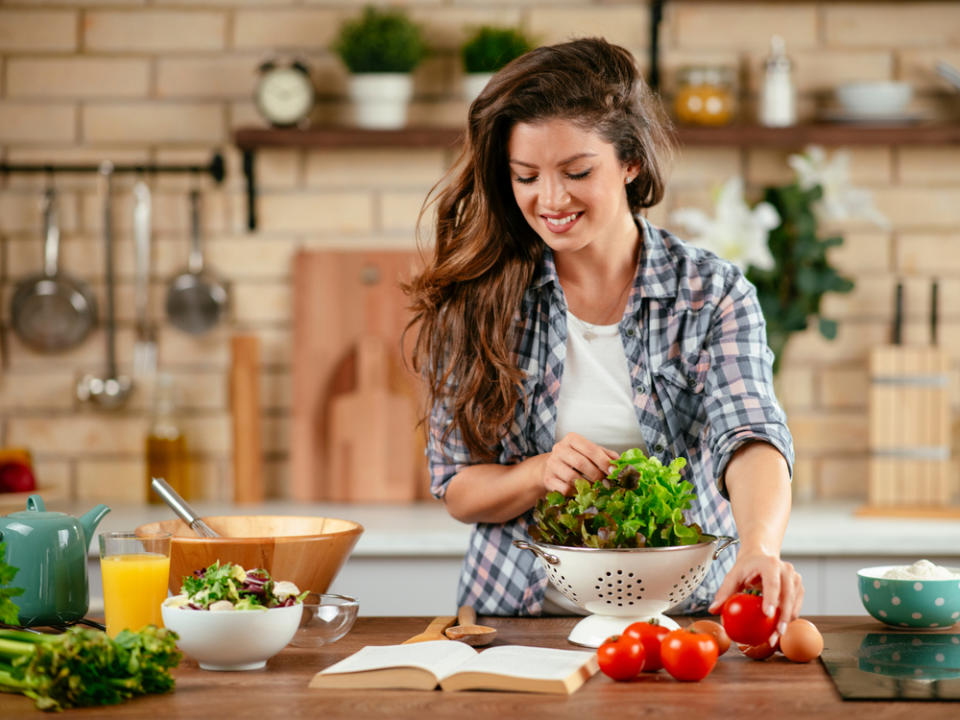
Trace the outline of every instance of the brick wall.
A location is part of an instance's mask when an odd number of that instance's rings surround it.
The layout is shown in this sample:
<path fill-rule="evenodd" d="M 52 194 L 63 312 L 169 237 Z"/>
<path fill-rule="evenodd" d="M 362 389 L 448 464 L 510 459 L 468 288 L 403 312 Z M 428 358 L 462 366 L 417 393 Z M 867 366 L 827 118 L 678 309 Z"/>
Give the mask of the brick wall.
<path fill-rule="evenodd" d="M 225 149 L 229 175 L 221 188 L 205 180 L 203 221 L 209 264 L 232 283 L 234 305 L 229 323 L 198 339 L 160 323 L 160 363 L 180 385 L 195 474 L 206 497 L 230 498 L 230 421 L 226 380 L 231 332 L 255 332 L 262 341 L 263 446 L 267 484 L 274 497 L 286 494 L 290 405 L 290 260 L 296 247 L 412 247 L 414 221 L 425 193 L 452 159 L 442 150 L 265 151 L 258 154 L 259 231 L 247 234 L 239 155 L 231 146 L 231 128 L 260 123 L 250 99 L 257 64 L 276 52 L 301 55 L 310 62 L 321 97 L 317 121 L 343 118 L 346 73 L 327 47 L 340 21 L 358 11 L 362 3 L 345 0 L 197 0 L 105 0 L 97 2 L 9 0 L 0 4 L 0 153 L 8 162 L 113 162 L 206 163 L 215 148 Z M 864 147 L 852 151 L 854 180 L 873 191 L 877 204 L 894 224 L 889 232 L 856 224 L 841 228 L 846 244 L 834 254 L 835 263 L 858 282 L 853 294 L 830 298 L 826 310 L 841 321 L 839 339 L 827 343 L 811 332 L 791 342 L 779 383 L 798 447 L 797 488 L 801 496 L 864 498 L 866 485 L 866 352 L 887 337 L 896 278 L 906 279 L 907 340 L 923 342 L 929 278 L 937 274 L 942 287 L 942 344 L 960 360 L 960 148 Z M 960 5 L 944 2 L 673 2 L 668 3 L 662 34 L 665 89 L 669 90 L 678 66 L 695 61 L 731 63 L 739 69 L 747 113 L 756 92 L 759 70 L 771 33 L 783 34 L 796 65 L 802 116 L 809 117 L 837 83 L 859 79 L 905 79 L 917 88 L 916 110 L 956 117 L 959 100 L 932 71 L 938 57 L 960 66 Z M 107 415 L 78 405 L 72 388 L 83 373 L 104 371 L 102 330 L 71 352 L 46 357 L 26 350 L 8 326 L 12 284 L 40 267 L 39 176 L 0 177 L 0 265 L 2 365 L 0 372 L 0 445 L 26 445 L 33 451 L 41 482 L 70 497 L 120 502 L 143 498 L 142 445 L 149 399 L 141 386 L 123 411 Z M 456 49 L 470 23 L 518 23 L 544 43 L 579 34 L 600 34 L 645 56 L 649 28 L 646 3 L 624 0 L 411 0 L 401 3 L 424 25 L 437 52 L 416 71 L 411 122 L 456 125 L 463 117 Z M 734 173 L 743 173 L 751 190 L 790 178 L 785 156 L 799 148 L 743 150 L 713 147 L 685 149 L 677 159 L 667 200 L 650 215 L 662 224 L 675 206 L 709 206 L 712 188 Z M 100 195 L 94 176 L 61 176 L 62 268 L 104 293 Z M 154 179 L 152 310 L 160 321 L 167 281 L 186 262 L 189 178 L 165 175 Z M 120 364 L 129 371 L 134 337 L 130 178 L 117 178 L 116 209 Z"/>

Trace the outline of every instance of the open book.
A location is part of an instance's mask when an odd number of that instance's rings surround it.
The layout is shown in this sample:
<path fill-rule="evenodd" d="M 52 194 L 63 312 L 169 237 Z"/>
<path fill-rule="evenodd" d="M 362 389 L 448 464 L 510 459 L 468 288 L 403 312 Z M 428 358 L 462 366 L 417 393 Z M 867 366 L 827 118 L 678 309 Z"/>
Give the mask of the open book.
<path fill-rule="evenodd" d="M 442 690 L 493 690 L 569 694 L 575 691 L 598 670 L 595 652 L 525 646 L 495 646 L 480 652 L 461 642 L 442 640 L 398 645 L 368 646 L 316 674 L 309 683 L 310 688 L 335 688 L 380 689 L 395 688 L 431 690 L 439 685 Z"/>

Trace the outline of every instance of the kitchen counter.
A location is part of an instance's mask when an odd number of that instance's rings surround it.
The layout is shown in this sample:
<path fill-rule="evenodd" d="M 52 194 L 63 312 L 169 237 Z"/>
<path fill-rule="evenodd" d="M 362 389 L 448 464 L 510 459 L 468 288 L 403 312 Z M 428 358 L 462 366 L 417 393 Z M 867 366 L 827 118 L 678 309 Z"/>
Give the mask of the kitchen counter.
<path fill-rule="evenodd" d="M 720 659 L 712 673 L 700 683 L 678 683 L 663 671 L 626 683 L 616 683 L 599 673 L 570 696 L 491 692 L 458 692 L 399 690 L 312 690 L 306 686 L 314 673 L 368 644 L 395 644 L 421 631 L 427 622 L 422 617 L 360 618 L 352 632 L 336 644 L 317 649 L 287 648 L 269 661 L 265 670 L 245 672 L 210 672 L 200 670 L 194 661 L 185 658 L 174 672 L 177 684 L 174 693 L 135 699 L 122 705 L 89 711 L 106 718 L 261 718 L 265 717 L 386 718 L 397 720 L 428 717 L 437 719 L 548 717 L 577 718 L 654 715 L 658 718 L 743 718 L 745 712 L 758 717 L 819 718 L 846 718 L 852 713 L 868 715 L 873 720 L 909 716 L 917 720 L 947 717 L 957 706 L 946 702 L 843 702 L 820 661 L 796 665 L 779 656 L 764 662 L 752 661 L 733 649 Z M 572 618 L 481 618 L 481 622 L 498 627 L 497 644 L 520 644 L 571 648 L 565 637 L 576 620 Z M 823 632 L 881 631 L 882 625 L 848 617 L 812 618 Z M 18 696 L 0 695 L 0 716 L 8 720 L 39 718 L 31 700 Z"/>
<path fill-rule="evenodd" d="M 365 527 L 349 559 L 328 591 L 356 596 L 361 602 L 360 615 L 426 615 L 449 614 L 456 606 L 456 588 L 462 558 L 468 547 L 470 527 L 451 518 L 440 502 L 424 502 L 406 505 L 307 503 L 274 501 L 243 507 L 227 503 L 196 503 L 196 510 L 204 516 L 253 514 L 302 515 L 337 517 L 357 521 Z M 854 514 L 857 504 L 796 504 L 792 512 L 782 548 L 783 557 L 794 564 L 803 577 L 805 589 L 804 611 L 811 614 L 864 614 L 856 586 L 856 571 L 862 567 L 910 563 L 921 558 L 952 567 L 960 567 L 960 522 L 951 520 L 861 517 Z M 145 523 L 174 517 L 166 505 L 117 505 L 104 518 L 98 531 L 131 529 Z M 97 542 L 90 542 L 91 613 L 102 609 Z M 82 515 L 92 503 L 50 502 L 49 509 Z"/>
<path fill-rule="evenodd" d="M 834 504 L 797 504 L 793 509 L 782 548 L 784 557 L 821 556 L 899 556 L 907 558 L 956 556 L 960 545 L 960 521 L 950 520 L 861 517 L 854 515 L 857 505 L 852 503 Z M 450 518 L 440 502 L 424 502 L 407 505 L 388 505 L 309 503 L 270 501 L 259 505 L 243 506 L 220 503 L 196 503 L 196 510 L 203 516 L 257 514 L 326 516 L 358 521 L 364 529 L 351 557 L 462 557 L 468 546 L 470 527 Z M 172 518 L 172 512 L 164 505 L 117 505 L 103 520 L 97 531 L 125 530 L 145 523 Z M 89 509 L 93 503 L 52 502 L 48 508 L 79 515 Z M 98 556 L 97 543 L 91 543 L 90 555 Z"/>

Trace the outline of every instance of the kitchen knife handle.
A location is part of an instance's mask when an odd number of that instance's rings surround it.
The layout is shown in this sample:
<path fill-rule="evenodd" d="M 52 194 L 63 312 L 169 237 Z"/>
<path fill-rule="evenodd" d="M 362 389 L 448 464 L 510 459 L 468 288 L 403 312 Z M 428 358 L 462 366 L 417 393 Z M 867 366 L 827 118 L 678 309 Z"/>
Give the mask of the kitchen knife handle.
<path fill-rule="evenodd" d="M 892 332 L 892 344 L 898 346 L 902 344 L 903 301 L 903 283 L 898 282 L 896 287 L 895 300 L 895 310 L 893 327 Z"/>

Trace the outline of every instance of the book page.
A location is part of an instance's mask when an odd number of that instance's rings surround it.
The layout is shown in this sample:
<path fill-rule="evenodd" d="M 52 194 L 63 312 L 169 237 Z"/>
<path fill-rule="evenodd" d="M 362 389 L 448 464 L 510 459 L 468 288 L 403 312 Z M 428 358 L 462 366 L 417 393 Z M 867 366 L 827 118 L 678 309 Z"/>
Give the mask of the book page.
<path fill-rule="evenodd" d="M 463 643 L 445 640 L 407 644 L 380 646 L 366 646 L 350 656 L 319 672 L 318 675 L 325 675 L 353 673 L 402 667 L 417 667 L 431 673 L 438 679 L 454 671 L 462 663 L 479 654 L 473 648 Z"/>
<path fill-rule="evenodd" d="M 575 673 L 583 666 L 594 658 L 595 652 L 525 646 L 496 646 L 478 653 L 475 657 L 466 659 L 458 665 L 452 673 L 483 673 L 521 678 L 550 680 L 551 679 L 562 680 Z"/>

